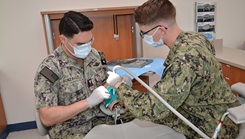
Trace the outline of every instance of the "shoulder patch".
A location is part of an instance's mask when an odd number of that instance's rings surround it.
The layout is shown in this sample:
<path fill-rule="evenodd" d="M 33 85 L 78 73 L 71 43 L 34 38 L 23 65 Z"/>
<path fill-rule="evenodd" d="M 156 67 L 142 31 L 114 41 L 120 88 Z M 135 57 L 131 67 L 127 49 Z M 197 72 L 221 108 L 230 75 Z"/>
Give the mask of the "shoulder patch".
<path fill-rule="evenodd" d="M 40 72 L 41 76 L 42 75 L 52 83 L 56 82 L 59 78 L 55 73 L 45 66 Z"/>
<path fill-rule="evenodd" d="M 99 54 L 101 58 L 101 61 L 102 65 L 106 65 L 107 63 L 106 58 L 103 52 L 98 51 Z"/>

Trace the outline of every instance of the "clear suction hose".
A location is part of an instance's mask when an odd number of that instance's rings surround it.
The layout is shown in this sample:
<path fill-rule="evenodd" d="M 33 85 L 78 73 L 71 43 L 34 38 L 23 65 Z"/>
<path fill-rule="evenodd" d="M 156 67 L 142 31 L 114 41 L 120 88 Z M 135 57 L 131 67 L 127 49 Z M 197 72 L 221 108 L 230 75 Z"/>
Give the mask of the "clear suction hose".
<path fill-rule="evenodd" d="M 148 90 L 156 97 L 170 110 L 177 116 L 182 120 L 195 131 L 201 136 L 206 139 L 211 139 L 205 134 L 189 121 L 184 117 L 170 105 L 160 96 L 151 88 L 144 82 L 133 73 L 127 69 L 121 66 L 117 66 L 119 65 L 115 66 L 113 69 L 113 73 L 114 71 L 116 74 L 116 69 L 118 68 L 122 69 L 128 73 L 132 76 Z"/>

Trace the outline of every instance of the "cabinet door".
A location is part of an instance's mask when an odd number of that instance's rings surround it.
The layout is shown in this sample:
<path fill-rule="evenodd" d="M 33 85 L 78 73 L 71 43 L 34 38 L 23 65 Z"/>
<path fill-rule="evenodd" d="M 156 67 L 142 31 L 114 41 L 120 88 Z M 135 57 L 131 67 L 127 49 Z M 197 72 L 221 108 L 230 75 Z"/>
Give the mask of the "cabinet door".
<path fill-rule="evenodd" d="M 0 133 L 3 131 L 7 124 L 6 118 L 5 114 L 2 100 L 1 95 L 0 93 Z"/>
<path fill-rule="evenodd" d="M 132 40 L 133 40 L 131 21 L 131 16 L 133 15 L 121 15 L 117 16 L 117 26 L 119 38 L 117 41 L 114 37 L 114 27 L 113 16 L 92 17 L 90 19 L 93 21 L 94 25 L 94 29 L 92 31 L 95 38 L 94 42 L 93 47 L 103 52 L 108 60 L 121 59 L 125 59 L 134 57 L 133 50 L 133 44 Z"/>
<path fill-rule="evenodd" d="M 60 19 L 54 19 L 56 20 L 51 20 L 51 26 L 53 41 L 54 49 L 55 49 L 60 45 L 60 41 L 59 36 L 60 35 L 59 31 L 59 27 Z"/>
<path fill-rule="evenodd" d="M 113 15 L 104 13 L 100 16 L 96 15 L 97 16 L 93 15 L 92 16 L 87 13 L 85 13 L 93 22 L 94 23 L 94 27 L 92 31 L 95 38 L 95 40 L 92 46 L 93 47 L 98 50 L 104 52 L 105 56 L 108 61 L 116 59 L 125 59 L 129 58 L 136 57 L 136 38 L 134 28 L 135 30 L 135 25 L 134 18 L 133 14 L 126 14 L 116 15 L 116 24 Z M 58 47 L 60 44 L 59 35 L 59 26 L 60 18 L 52 19 L 51 22 L 50 20 L 53 39 L 54 49 Z M 117 41 L 114 37 L 115 29 L 117 30 L 119 37 Z"/>
<path fill-rule="evenodd" d="M 232 66 L 231 71 L 232 69 L 231 74 L 232 78 L 231 76 L 231 81 L 230 81 L 232 86 L 234 84 L 238 82 L 240 82 L 245 83 L 245 70 L 238 68 Z"/>
<path fill-rule="evenodd" d="M 132 81 L 133 85 L 132 88 L 139 91 L 140 92 L 147 92 L 147 89 L 136 80 L 134 78 Z M 149 76 L 139 76 L 139 78 L 147 84 L 149 85 Z"/>

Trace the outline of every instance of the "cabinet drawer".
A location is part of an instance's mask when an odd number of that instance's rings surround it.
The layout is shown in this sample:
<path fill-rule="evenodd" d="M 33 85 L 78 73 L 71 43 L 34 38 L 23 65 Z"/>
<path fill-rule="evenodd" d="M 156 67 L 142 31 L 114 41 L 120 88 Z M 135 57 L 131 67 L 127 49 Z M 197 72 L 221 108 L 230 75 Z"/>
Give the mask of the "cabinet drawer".
<path fill-rule="evenodd" d="M 230 86 L 231 84 L 231 75 L 232 77 L 231 72 L 231 68 L 233 68 L 229 65 L 224 63 L 222 63 L 222 69 L 223 75 L 225 79 L 228 83 Z"/>
<path fill-rule="evenodd" d="M 224 77 L 226 77 L 230 78 L 231 76 L 231 66 L 227 64 L 222 63 L 222 69 Z"/>
<path fill-rule="evenodd" d="M 230 86 L 238 82 L 240 82 L 245 83 L 245 70 L 229 65 L 230 64 L 221 63 L 222 65 L 222 70 L 224 77 L 229 84 Z"/>
<path fill-rule="evenodd" d="M 239 82 L 245 83 L 245 70 L 235 67 L 232 67 L 231 70 L 231 85 L 236 83 Z"/>

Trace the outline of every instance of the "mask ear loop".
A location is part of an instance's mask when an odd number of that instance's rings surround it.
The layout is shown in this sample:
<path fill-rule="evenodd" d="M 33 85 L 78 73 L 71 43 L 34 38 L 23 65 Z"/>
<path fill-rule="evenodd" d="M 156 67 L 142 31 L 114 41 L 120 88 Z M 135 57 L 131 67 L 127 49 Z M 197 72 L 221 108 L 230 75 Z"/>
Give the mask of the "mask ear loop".
<path fill-rule="evenodd" d="M 165 29 L 165 31 L 161 30 L 165 33 L 163 35 L 161 32 L 161 36 L 160 39 L 163 39 L 163 36 L 167 35 L 166 34 L 166 32 L 168 28 L 167 28 L 163 26 L 158 27 L 161 28 Z"/>
<path fill-rule="evenodd" d="M 70 51 L 72 50 L 69 50 L 66 44 L 63 44 L 65 47 L 69 52 L 69 53 L 75 57 L 76 57 L 73 52 Z M 66 38 L 67 43 L 68 43 L 73 47 L 72 45 L 71 45 L 69 41 L 68 40 L 67 42 L 68 38 Z M 73 49 L 74 49 L 75 48 L 73 48 Z"/>
<path fill-rule="evenodd" d="M 160 28 L 164 28 L 166 27 L 159 26 L 153 34 L 154 35 L 150 35 L 153 37 Z M 160 36 L 159 40 L 162 39 L 162 38 L 166 33 L 163 35 L 161 33 L 161 38 Z"/>
<path fill-rule="evenodd" d="M 149 36 L 152 36 L 153 37 L 159 29 L 161 27 L 157 27 L 157 28 L 153 34 Z"/>
<path fill-rule="evenodd" d="M 162 36 L 166 35 L 167 28 L 163 26 L 160 27 L 158 27 L 164 29 L 164 30 L 162 30 L 165 33 Z M 165 31 L 164 30 L 165 30 Z"/>

